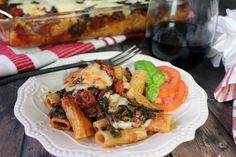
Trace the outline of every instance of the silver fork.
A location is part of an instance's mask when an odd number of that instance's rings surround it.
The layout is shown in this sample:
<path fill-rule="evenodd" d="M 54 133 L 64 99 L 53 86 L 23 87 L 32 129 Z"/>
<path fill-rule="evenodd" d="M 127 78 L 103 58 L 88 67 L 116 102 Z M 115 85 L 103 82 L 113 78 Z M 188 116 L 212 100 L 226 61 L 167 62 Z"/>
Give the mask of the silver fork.
<path fill-rule="evenodd" d="M 142 51 L 137 48 L 135 44 L 134 46 L 131 47 L 125 51 L 120 53 L 113 57 L 105 60 L 102 60 L 102 61 L 111 66 L 113 66 L 121 64 L 127 61 L 132 58 L 136 55 L 141 53 Z"/>
<path fill-rule="evenodd" d="M 116 65 L 121 64 L 127 61 L 136 55 L 141 53 L 141 50 L 134 45 L 125 51 L 120 53 L 113 57 L 105 60 L 96 60 L 86 61 L 82 61 L 75 63 L 65 65 L 49 68 L 39 70 L 35 70 L 18 74 L 13 75 L 2 79 L 0 79 L 0 86 L 11 82 L 16 80 L 25 78 L 38 75 L 43 74 L 54 72 L 67 69 L 78 67 L 83 67 L 91 63 L 98 61 L 102 61 L 102 62 L 111 66 L 115 66 Z"/>

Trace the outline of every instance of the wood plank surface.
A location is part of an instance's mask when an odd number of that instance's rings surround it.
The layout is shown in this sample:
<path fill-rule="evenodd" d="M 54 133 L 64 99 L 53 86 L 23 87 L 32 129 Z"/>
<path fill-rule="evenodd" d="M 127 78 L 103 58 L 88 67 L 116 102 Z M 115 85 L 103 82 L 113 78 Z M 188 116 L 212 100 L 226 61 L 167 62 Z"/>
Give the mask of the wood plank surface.
<path fill-rule="evenodd" d="M 196 134 L 196 138 L 192 141 L 187 142 L 180 145 L 171 154 L 175 157 L 227 157 L 234 157 L 236 154 L 236 148 L 234 143 L 231 138 L 226 134 L 224 129 L 221 126 L 220 122 L 217 120 L 212 112 L 210 112 L 209 115 L 207 122 L 199 129 L 197 130 Z"/>
<path fill-rule="evenodd" d="M 22 146 L 21 155 L 23 157 L 53 157 L 53 155 L 52 155 L 45 150 L 42 146 L 37 140 L 32 138 L 25 135 L 24 142 Z"/>
<path fill-rule="evenodd" d="M 21 146 L 23 141 L 24 135 L 24 129 L 23 127 L 14 116 L 13 109 L 15 102 L 16 98 L 17 88 L 7 85 L 5 86 L 0 87 L 0 135 L 1 139 L 0 140 L 0 157 L 16 157 L 20 156 L 21 150 Z"/>

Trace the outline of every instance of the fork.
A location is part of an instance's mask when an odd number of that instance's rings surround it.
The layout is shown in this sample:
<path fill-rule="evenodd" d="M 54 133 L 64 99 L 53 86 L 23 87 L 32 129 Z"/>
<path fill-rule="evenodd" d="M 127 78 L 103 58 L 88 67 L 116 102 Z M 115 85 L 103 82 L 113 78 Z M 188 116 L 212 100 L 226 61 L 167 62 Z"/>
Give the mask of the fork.
<path fill-rule="evenodd" d="M 13 75 L 2 79 L 0 79 L 0 86 L 1 86 L 19 79 L 21 79 L 29 77 L 38 75 L 43 74 L 54 72 L 67 69 L 78 67 L 83 67 L 89 64 L 97 61 L 101 61 L 104 63 L 114 67 L 115 66 L 119 64 L 121 64 L 127 61 L 136 55 L 141 53 L 141 50 L 134 45 L 125 51 L 120 53 L 113 57 L 108 59 L 102 60 L 101 60 L 81 61 L 76 63 L 69 64 L 55 67 L 38 70 L 35 70 L 18 74 Z"/>

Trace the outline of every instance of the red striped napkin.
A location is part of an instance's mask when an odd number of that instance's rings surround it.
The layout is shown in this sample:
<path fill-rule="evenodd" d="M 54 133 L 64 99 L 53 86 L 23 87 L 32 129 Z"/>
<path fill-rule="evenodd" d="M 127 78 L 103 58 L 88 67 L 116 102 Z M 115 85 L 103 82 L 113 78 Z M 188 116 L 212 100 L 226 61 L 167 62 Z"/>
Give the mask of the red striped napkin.
<path fill-rule="evenodd" d="M 64 58 L 83 53 L 89 52 L 100 48 L 118 43 L 120 43 L 129 38 L 137 38 L 144 37 L 143 32 L 142 34 L 128 35 L 122 35 L 95 39 L 83 41 L 79 41 L 74 43 L 69 43 L 54 45 L 44 46 L 29 48 L 16 48 L 8 46 L 5 42 L 0 42 L 0 77 L 6 76 L 32 70 L 37 69 L 54 62 L 60 58 Z"/>
<path fill-rule="evenodd" d="M 215 91 L 214 94 L 215 97 L 218 102 L 223 102 L 230 101 L 236 99 L 236 64 L 234 65 L 228 69 L 223 79 L 218 86 Z M 235 121 L 236 119 L 236 105 L 235 107 Z M 236 125 L 236 120 L 235 123 Z M 235 130 L 236 132 L 236 129 Z"/>
<path fill-rule="evenodd" d="M 233 105 L 232 110 L 233 108 L 232 115 L 232 130 L 234 138 L 234 142 L 236 143 L 236 64 L 233 65 L 233 66 L 228 69 L 223 79 L 220 83 L 216 89 L 214 93 L 215 99 L 219 102 L 225 102 L 233 100 Z M 235 55 L 236 57 L 236 54 Z"/>
<path fill-rule="evenodd" d="M 217 53 L 208 55 L 208 57 L 212 57 L 212 61 L 214 66 L 219 66 L 219 65 L 221 61 L 222 60 L 225 67 L 226 73 L 223 79 L 220 83 L 216 89 L 214 93 L 215 99 L 219 102 L 224 102 L 233 100 L 232 125 L 232 130 L 234 138 L 234 142 L 236 143 L 236 48 L 236 10 L 232 10 L 226 9 L 227 14 L 228 15 L 224 17 L 219 15 L 218 20 L 218 25 L 217 32 L 218 38 L 215 43 L 213 47 L 213 48 L 217 50 Z"/>

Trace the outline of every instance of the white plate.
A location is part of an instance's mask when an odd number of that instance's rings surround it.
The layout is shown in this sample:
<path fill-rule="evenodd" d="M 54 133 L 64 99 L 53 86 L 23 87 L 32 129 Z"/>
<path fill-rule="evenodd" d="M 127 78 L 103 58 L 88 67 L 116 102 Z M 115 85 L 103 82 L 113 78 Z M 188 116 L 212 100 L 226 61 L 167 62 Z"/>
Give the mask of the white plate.
<path fill-rule="evenodd" d="M 27 80 L 18 90 L 18 95 L 14 110 L 14 113 L 17 119 L 24 125 L 25 133 L 29 136 L 37 139 L 44 147 L 47 151 L 54 155 L 58 156 L 77 157 L 75 156 L 86 157 L 103 157 L 107 156 L 112 157 L 136 157 L 141 156 L 152 157 L 163 156 L 169 153 L 181 143 L 194 139 L 196 129 L 203 125 L 208 116 L 207 96 L 204 90 L 193 80 L 192 76 L 183 70 L 179 69 L 182 78 L 189 87 L 189 94 L 185 103 L 172 113 L 174 118 L 175 128 L 169 133 L 158 133 L 143 141 L 133 144 L 126 145 L 114 148 L 103 148 L 96 144 L 93 138 L 77 141 L 73 138 L 73 134 L 69 132 L 65 132 L 52 128 L 49 123 L 48 111 L 43 102 L 44 97 L 49 90 L 57 90 L 62 88 L 63 83 L 63 79 L 72 69 L 63 71 L 33 77 Z M 118 53 L 118 52 L 112 52 L 90 53 L 80 55 L 66 59 L 62 59 L 51 65 L 49 67 L 72 63 L 81 60 L 104 59 L 109 58 Z M 123 65 L 129 67 L 133 72 L 134 68 L 133 65 L 134 61 L 143 59 L 151 61 L 156 65 L 164 65 L 173 66 L 167 62 L 163 62 L 149 56 L 143 55 L 138 55 Z"/>

